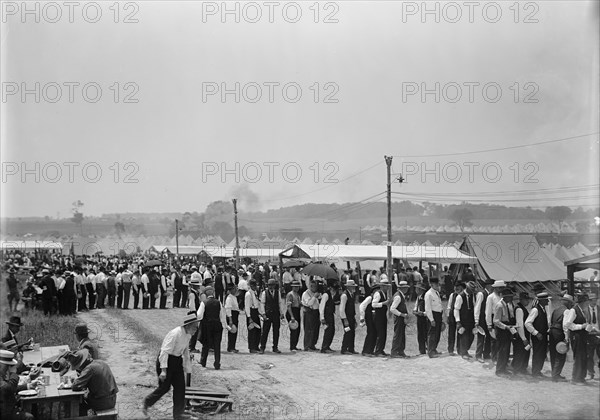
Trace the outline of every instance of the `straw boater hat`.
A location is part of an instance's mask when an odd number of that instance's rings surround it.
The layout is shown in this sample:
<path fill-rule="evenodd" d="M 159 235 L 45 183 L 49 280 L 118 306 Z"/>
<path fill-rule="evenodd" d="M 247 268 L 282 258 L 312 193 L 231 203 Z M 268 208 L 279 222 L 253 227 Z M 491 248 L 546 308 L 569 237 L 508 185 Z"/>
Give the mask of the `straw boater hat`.
<path fill-rule="evenodd" d="M 348 281 L 347 279 L 345 286 L 348 287 L 355 287 L 357 286 L 355 282 L 353 281 L 355 280 L 350 279 Z"/>
<path fill-rule="evenodd" d="M 6 350 L 0 350 L 0 363 L 6 365 L 13 366 L 17 364 L 17 362 L 14 358 L 14 353 L 10 351 Z"/>
<path fill-rule="evenodd" d="M 198 321 L 197 317 L 195 313 L 193 313 L 185 316 L 183 320 L 182 326 L 185 326 L 198 322 Z"/>
<path fill-rule="evenodd" d="M 548 299 L 549 297 L 548 293 L 546 292 L 541 292 L 537 294 L 536 297 L 539 300 Z"/>
<path fill-rule="evenodd" d="M 291 283 L 291 287 L 301 287 L 301 284 L 299 280 L 293 280 Z M 348 284 L 347 285 L 348 287 Z"/>
<path fill-rule="evenodd" d="M 589 297 L 590 300 L 597 299 L 597 294 L 593 293 L 591 293 L 590 292 Z"/>
<path fill-rule="evenodd" d="M 278 284 L 277 280 L 276 280 L 272 278 L 270 279 L 269 279 L 267 284 L 268 286 L 271 285 L 276 285 Z"/>
<path fill-rule="evenodd" d="M 574 297 L 568 294 L 564 294 L 560 299 L 564 301 L 568 301 L 572 303 L 574 303 Z"/>
<path fill-rule="evenodd" d="M 502 280 L 497 280 L 493 282 L 492 287 L 497 288 L 506 287 L 506 283 Z"/>
<path fill-rule="evenodd" d="M 407 282 L 405 281 L 401 281 L 398 283 L 398 287 L 401 288 L 408 288 L 409 286 Z"/>

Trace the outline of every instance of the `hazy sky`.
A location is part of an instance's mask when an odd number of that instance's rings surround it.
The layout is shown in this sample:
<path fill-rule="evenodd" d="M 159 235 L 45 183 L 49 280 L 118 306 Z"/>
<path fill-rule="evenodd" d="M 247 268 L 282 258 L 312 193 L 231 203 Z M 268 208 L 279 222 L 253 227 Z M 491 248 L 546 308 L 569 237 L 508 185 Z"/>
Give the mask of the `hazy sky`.
<path fill-rule="evenodd" d="M 432 11 L 438 6 L 439 15 L 422 13 L 421 2 L 370 1 L 304 2 L 278 2 L 270 9 L 265 3 L 227 2 L 229 9 L 239 8 L 239 24 L 234 14 L 222 14 L 222 2 L 142 2 L 121 3 L 117 17 L 113 2 L 101 3 L 101 15 L 95 24 L 96 10 L 84 2 L 74 9 L 71 24 L 67 6 L 58 11 L 40 2 L 38 24 L 35 13 L 22 15 L 21 2 L 2 3 L 2 216 L 68 216 L 72 201 L 82 200 L 84 214 L 123 212 L 203 211 L 210 201 L 239 197 L 241 210 L 261 210 L 308 202 L 346 202 L 365 199 L 385 190 L 385 155 L 395 155 L 391 172 L 405 176 L 407 183 L 392 188 L 415 200 L 515 199 L 505 192 L 538 190 L 520 195 L 513 205 L 598 205 L 598 192 L 566 188 L 598 184 L 599 130 L 598 1 L 540 1 L 515 9 L 512 2 L 480 2 L 472 12 L 462 3 L 426 2 Z M 501 148 L 586 135 L 593 135 L 533 147 L 466 155 L 417 157 Z M 32 91 L 22 98 L 23 87 Z M 221 97 L 223 87 L 231 92 Z"/>

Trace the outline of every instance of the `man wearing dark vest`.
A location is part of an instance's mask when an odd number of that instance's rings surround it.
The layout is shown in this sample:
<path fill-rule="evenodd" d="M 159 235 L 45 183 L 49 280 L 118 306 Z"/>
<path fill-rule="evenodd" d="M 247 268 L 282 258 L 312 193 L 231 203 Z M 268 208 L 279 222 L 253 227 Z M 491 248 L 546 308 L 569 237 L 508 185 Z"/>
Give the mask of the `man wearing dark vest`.
<path fill-rule="evenodd" d="M 565 377 L 561 375 L 566 359 L 566 353 L 564 354 L 559 353 L 556 349 L 556 345 L 560 342 L 567 342 L 563 323 L 565 312 L 573 307 L 574 303 L 573 296 L 566 294 L 561 297 L 561 305 L 552 312 L 549 334 L 549 343 L 550 359 L 552 370 L 552 380 L 555 382 L 564 382 L 568 380 Z"/>
<path fill-rule="evenodd" d="M 148 273 L 149 285 L 148 284 L 149 302 L 149 309 L 156 309 L 156 301 L 159 295 L 160 281 L 160 276 L 156 269 L 150 269 Z"/>
<path fill-rule="evenodd" d="M 377 338 L 374 321 L 374 311 L 372 305 L 373 295 L 366 297 L 361 303 L 359 307 L 360 317 L 360 326 L 366 326 L 367 330 L 361 354 L 368 357 L 373 357 Z M 373 286 L 373 294 L 378 291 L 380 286 L 378 283 Z"/>
<path fill-rule="evenodd" d="M 545 309 L 548 304 L 548 293 L 543 292 L 536 294 L 537 300 L 525 322 L 525 326 L 531 335 L 532 345 L 532 376 L 537 377 L 545 377 L 541 372 L 546 358 L 548 343 L 548 319 L 546 309 Z"/>
<path fill-rule="evenodd" d="M 200 286 L 199 280 L 194 279 L 190 285 L 188 300 L 188 309 L 196 314 L 199 309 L 201 303 L 199 290 Z M 198 340 L 198 336 L 201 334 L 200 329 L 200 325 L 198 325 L 198 328 L 194 330 L 191 336 L 189 343 L 189 351 L 192 353 L 200 353 L 196 348 L 196 344 Z"/>
<path fill-rule="evenodd" d="M 427 349 L 428 327 L 429 329 L 428 320 L 425 311 L 425 301 L 424 299 L 426 290 L 424 285 L 419 285 L 417 288 L 417 296 L 413 313 L 417 318 L 417 338 L 419 349 L 420 354 L 423 355 L 427 353 Z M 409 285 L 410 288 L 410 282 Z"/>
<path fill-rule="evenodd" d="M 228 337 L 227 352 L 237 353 L 239 352 L 236 348 L 237 335 L 239 316 L 240 310 L 236 296 L 237 292 L 236 284 L 230 283 L 226 285 L 228 293 L 224 305 L 229 328 Z"/>
<path fill-rule="evenodd" d="M 600 370 L 600 330 L 599 307 L 597 304 L 597 295 L 594 293 L 589 293 L 589 304 L 587 314 L 588 323 L 591 325 L 592 329 L 588 335 L 587 356 L 587 367 L 590 380 L 594 380 L 595 376 L 594 355 L 599 357 L 598 366 Z"/>
<path fill-rule="evenodd" d="M 456 355 L 455 351 L 455 343 L 459 354 L 460 354 L 460 341 L 457 342 L 457 333 L 456 320 L 454 315 L 455 303 L 457 296 L 463 293 L 464 289 L 464 284 L 460 282 L 456 282 L 454 286 L 454 290 L 449 296 L 447 306 L 448 334 L 448 350 L 449 354 L 453 356 Z M 446 280 L 451 281 L 449 276 Z"/>
<path fill-rule="evenodd" d="M 202 348 L 200 364 L 206 368 L 207 357 L 210 349 L 214 349 L 214 366 L 215 370 L 219 370 L 221 365 L 220 363 L 221 355 L 221 344 L 223 329 L 227 329 L 227 324 L 225 311 L 223 306 L 218 299 L 215 298 L 213 288 L 209 286 L 204 291 L 207 298 L 206 301 L 201 302 L 197 314 L 200 321 L 202 330 L 201 337 Z"/>
<path fill-rule="evenodd" d="M 287 308 L 286 317 L 288 323 L 292 321 L 297 322 L 297 329 L 290 329 L 290 351 L 300 351 L 297 347 L 301 329 L 300 330 L 301 312 L 301 297 L 299 293 L 302 284 L 297 280 L 293 280 L 285 286 L 291 289 L 287 294 L 285 299 Z M 291 277 L 291 275 L 288 271 L 289 276 Z"/>
<path fill-rule="evenodd" d="M 375 356 L 389 356 L 384 352 L 387 336 L 387 318 L 388 308 L 391 301 L 391 284 L 388 278 L 382 276 L 380 283 L 380 290 L 374 292 L 373 295 L 372 305 L 374 312 L 374 323 L 376 334 Z"/>
<path fill-rule="evenodd" d="M 321 353 L 331 353 L 335 352 L 330 347 L 335 334 L 335 300 L 339 286 L 335 282 L 328 281 L 329 283 L 328 291 L 323 294 L 319 307 L 319 312 L 321 324 L 325 326 L 321 349 Z"/>
<path fill-rule="evenodd" d="M 318 291 L 318 286 L 315 280 L 311 280 L 308 289 L 303 292 L 301 302 L 303 307 L 304 337 L 304 351 L 317 351 L 316 346 L 319 335 L 319 300 L 322 296 Z"/>
<path fill-rule="evenodd" d="M 254 354 L 260 351 L 259 347 L 261 339 L 260 317 L 259 313 L 260 301 L 257 296 L 257 281 L 254 279 L 250 279 L 248 283 L 250 288 L 244 295 L 244 308 L 246 315 L 246 319 L 248 330 L 248 344 L 249 352 Z"/>
<path fill-rule="evenodd" d="M 356 282 L 350 278 L 346 280 L 346 289 L 340 298 L 340 316 L 344 329 L 344 334 L 341 349 L 341 354 L 358 354 L 355 350 L 356 310 L 355 299 Z"/>
<path fill-rule="evenodd" d="M 268 279 L 268 289 L 261 293 L 259 312 L 263 321 L 262 329 L 262 333 L 260 341 L 260 353 L 263 354 L 265 350 L 268 337 L 272 325 L 273 328 L 273 344 L 272 349 L 274 353 L 281 353 L 278 346 L 280 327 L 280 323 L 284 318 L 285 309 L 285 304 L 279 292 L 276 288 L 278 284 L 277 280 L 273 279 Z"/>
<path fill-rule="evenodd" d="M 502 300 L 497 303 L 494 309 L 494 314 L 493 321 L 495 328 L 495 333 L 498 344 L 498 351 L 496 367 L 496 375 L 501 376 L 509 374 L 507 368 L 512 338 L 517 332 L 515 327 L 516 323 L 515 314 L 515 310 L 512 302 L 514 294 L 510 288 L 507 288 L 502 291 Z"/>
<path fill-rule="evenodd" d="M 470 281 L 466 286 L 466 290 L 456 297 L 454 309 L 454 318 L 455 316 L 459 337 L 460 345 L 457 352 L 465 359 L 469 359 L 473 357 L 468 353 L 474 339 L 473 330 L 475 326 L 474 309 L 474 293 L 476 285 L 474 281 Z"/>
<path fill-rule="evenodd" d="M 581 294 L 577 296 L 577 304 L 569 312 L 564 314 L 563 324 L 569 331 L 573 353 L 574 363 L 572 373 L 572 383 L 576 385 L 581 385 L 585 384 L 585 380 L 587 367 L 587 340 L 589 325 L 587 322 L 585 315 L 589 305 L 589 299 L 587 294 Z"/>
<path fill-rule="evenodd" d="M 390 307 L 390 311 L 394 316 L 394 334 L 392 342 L 391 357 L 394 358 L 404 358 L 408 357 L 405 353 L 406 339 L 406 335 L 405 331 L 406 327 L 406 319 L 408 316 L 408 312 L 406 302 L 406 294 L 409 288 L 407 281 L 400 281 L 398 284 L 398 289 L 394 296 Z"/>
<path fill-rule="evenodd" d="M 486 315 L 486 306 L 494 281 L 489 278 L 485 280 L 485 288 L 476 294 L 474 317 L 475 315 L 475 328 L 483 330 L 484 334 L 477 332 L 476 353 L 476 359 L 481 362 L 482 362 L 491 358 L 491 337 L 487 326 Z"/>
<path fill-rule="evenodd" d="M 513 341 L 513 358 L 512 367 L 514 372 L 520 374 L 526 374 L 530 355 L 530 334 L 525 327 L 525 322 L 529 315 L 527 308 L 531 299 L 527 292 L 521 292 L 519 295 L 519 302 L 516 308 L 515 313 L 517 333 Z"/>

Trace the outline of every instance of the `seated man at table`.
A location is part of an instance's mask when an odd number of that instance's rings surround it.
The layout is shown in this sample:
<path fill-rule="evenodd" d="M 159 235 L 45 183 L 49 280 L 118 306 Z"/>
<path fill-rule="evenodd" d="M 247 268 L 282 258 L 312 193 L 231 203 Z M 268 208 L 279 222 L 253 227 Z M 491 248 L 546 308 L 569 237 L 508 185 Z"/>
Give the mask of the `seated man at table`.
<path fill-rule="evenodd" d="M 99 350 L 98 345 L 91 340 L 88 335 L 89 331 L 86 323 L 81 323 L 76 325 L 75 329 L 75 333 L 79 342 L 79 349 L 87 349 L 92 359 L 96 360 L 100 359 L 99 354 Z"/>
<path fill-rule="evenodd" d="M 0 350 L 0 418 L 4 420 L 20 420 L 25 419 L 27 420 L 35 418 L 30 414 L 22 411 L 17 407 L 16 398 L 16 393 L 21 390 L 34 388 L 36 384 L 35 382 L 19 384 L 20 379 L 16 372 L 17 361 L 13 359 L 13 353 L 7 350 Z"/>
<path fill-rule="evenodd" d="M 14 357 L 17 362 L 16 369 L 16 374 L 20 374 L 25 371 L 29 370 L 29 367 L 23 363 L 23 352 L 19 350 L 16 342 L 14 339 L 0 344 L 0 349 L 9 351 L 13 353 Z"/>
<path fill-rule="evenodd" d="M 93 360 L 86 349 L 67 354 L 66 358 L 69 362 L 73 370 L 76 370 L 79 374 L 78 378 L 73 382 L 72 391 L 80 391 L 85 389 L 89 390 L 80 409 L 80 415 L 87 415 L 87 410 L 91 409 L 94 411 L 111 409 L 115 407 L 118 388 L 114 377 L 110 368 L 107 363 L 101 360 Z"/>

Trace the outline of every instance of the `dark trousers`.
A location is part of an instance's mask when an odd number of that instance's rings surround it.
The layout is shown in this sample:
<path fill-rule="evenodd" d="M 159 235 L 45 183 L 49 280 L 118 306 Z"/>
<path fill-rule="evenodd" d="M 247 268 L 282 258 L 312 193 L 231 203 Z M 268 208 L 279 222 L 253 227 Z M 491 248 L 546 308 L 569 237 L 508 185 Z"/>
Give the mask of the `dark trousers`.
<path fill-rule="evenodd" d="M 107 295 L 108 299 L 108 306 L 112 308 L 114 308 L 115 305 L 116 291 L 115 289 L 110 289 L 112 290 L 108 290 Z"/>
<path fill-rule="evenodd" d="M 236 348 L 237 335 L 237 331 L 235 333 L 229 332 L 228 333 L 228 339 L 227 350 L 230 351 L 235 350 Z M 239 316 L 239 311 L 236 311 L 232 310 L 231 313 L 232 314 L 231 318 L 231 322 L 236 328 L 236 330 L 238 326 Z"/>
<path fill-rule="evenodd" d="M 376 337 L 375 354 L 383 354 L 385 348 L 387 337 L 387 317 L 386 312 L 381 311 L 377 311 L 374 318 L 375 329 L 376 333 Z"/>
<path fill-rule="evenodd" d="M 78 311 L 88 310 L 87 309 L 86 301 L 87 297 L 87 290 L 86 288 L 83 284 L 79 286 L 79 292 L 81 297 L 78 300 Z"/>
<path fill-rule="evenodd" d="M 520 373 L 526 373 L 529 362 L 530 352 L 529 350 L 525 350 L 525 346 L 519 335 L 513 341 L 513 360 L 511 365 L 514 371 Z"/>
<path fill-rule="evenodd" d="M 250 308 L 250 317 L 246 319 L 248 325 L 252 322 L 259 326 L 252 329 L 252 330 L 248 329 L 248 346 L 249 350 L 259 350 L 260 339 L 261 337 L 260 320 L 259 316 L 258 309 L 254 308 Z"/>
<path fill-rule="evenodd" d="M 422 316 L 418 315 L 417 318 L 417 338 L 419 349 L 420 354 L 427 354 L 427 341 L 429 324 L 428 320 L 426 316 Z"/>
<path fill-rule="evenodd" d="M 157 298 L 155 297 L 158 290 L 153 290 L 148 292 L 150 295 L 148 299 L 149 301 L 149 308 L 151 309 L 155 309 L 156 307 L 156 302 Z"/>
<path fill-rule="evenodd" d="M 375 350 L 377 336 L 375 324 L 372 314 L 365 313 L 365 322 L 367 330 L 363 346 L 362 353 L 365 354 L 373 354 Z"/>
<path fill-rule="evenodd" d="M 77 298 L 76 294 L 72 291 L 63 294 L 64 301 L 65 305 L 65 312 L 67 315 L 71 315 L 76 313 L 77 303 Z"/>
<path fill-rule="evenodd" d="M 150 300 L 150 296 L 146 296 L 146 294 L 142 288 L 141 294 L 142 292 L 142 309 L 148 309 L 149 307 Z"/>
<path fill-rule="evenodd" d="M 200 329 L 201 322 L 199 326 L 199 327 L 196 331 L 191 337 L 189 343 L 189 350 L 191 351 L 196 349 L 196 345 L 198 340 L 199 334 L 200 336 L 201 328 Z"/>
<path fill-rule="evenodd" d="M 187 303 L 188 293 L 188 286 L 186 285 L 182 285 L 181 290 L 181 300 L 179 306 L 180 307 L 185 308 Z"/>
<path fill-rule="evenodd" d="M 320 323 L 319 318 L 319 309 L 307 309 L 304 314 L 304 348 L 307 349 L 311 348 L 315 348 L 317 342 L 319 337 L 319 328 Z"/>
<path fill-rule="evenodd" d="M 510 351 L 510 348 L 512 340 L 512 336 L 509 330 L 503 330 L 496 327 L 496 335 L 498 343 L 498 351 L 496 367 L 496 373 L 506 373 Z"/>
<path fill-rule="evenodd" d="M 587 332 L 583 331 L 572 331 L 571 344 L 573 351 L 574 363 L 572 373 L 572 380 L 575 382 L 581 382 L 585 381 L 587 366 Z"/>
<path fill-rule="evenodd" d="M 488 329 L 486 324 L 480 322 L 480 327 L 485 331 L 485 335 L 477 334 L 476 347 L 476 357 L 478 358 L 489 359 L 491 356 L 491 337 Z"/>
<path fill-rule="evenodd" d="M 219 323 L 217 326 L 210 326 L 206 328 L 203 333 L 207 335 L 202 340 L 203 344 L 200 362 L 202 366 L 206 365 L 209 349 L 214 348 L 214 368 L 220 368 L 221 350 L 221 346 L 222 334 L 223 330 Z"/>
<path fill-rule="evenodd" d="M 468 352 L 470 349 L 474 340 L 473 331 L 473 326 L 469 325 L 464 326 L 465 330 L 463 334 L 459 334 L 459 340 L 460 344 L 459 353 L 461 355 L 468 355 Z"/>
<path fill-rule="evenodd" d="M 497 337 L 495 338 L 491 337 L 491 334 L 490 336 L 490 341 L 491 357 L 493 362 L 497 361 L 498 350 L 499 346 L 497 339 Z M 489 328 L 488 331 L 489 333 Z"/>
<path fill-rule="evenodd" d="M 427 349 L 430 356 L 437 353 L 437 346 L 439 343 L 441 332 L 442 316 L 442 312 L 432 312 L 433 317 L 436 325 L 432 326 L 429 322 L 428 337 L 428 344 Z"/>
<path fill-rule="evenodd" d="M 144 405 L 150 407 L 154 405 L 157 401 L 173 387 L 173 416 L 176 420 L 184 413 L 185 401 L 185 381 L 182 358 L 168 355 L 167 376 L 164 381 L 159 381 L 158 387 L 144 399 Z M 160 365 L 157 358 L 156 364 L 157 374 L 160 374 Z"/>
<path fill-rule="evenodd" d="M 448 319 L 448 352 L 450 353 L 454 353 L 457 335 L 456 321 L 453 317 Z M 457 351 L 460 346 L 460 344 L 457 345 Z M 460 353 L 460 349 L 458 352 Z"/>
<path fill-rule="evenodd" d="M 159 303 L 159 309 L 166 309 L 167 297 L 166 291 L 163 293 L 161 293 Z"/>
<path fill-rule="evenodd" d="M 96 304 L 96 297 L 94 289 L 92 283 L 88 283 L 84 286 L 86 286 L 89 304 L 88 303 L 88 308 L 90 309 L 94 309 Z"/>
<path fill-rule="evenodd" d="M 301 328 L 300 327 L 301 315 L 300 311 L 300 307 L 292 307 L 291 310 L 293 314 L 294 318 L 298 323 L 298 328 L 294 330 L 290 330 L 290 350 L 296 349 L 298 344 L 300 333 Z M 291 318 L 288 312 L 286 315 L 286 317 L 288 324 Z"/>
<path fill-rule="evenodd" d="M 117 286 L 117 291 L 116 304 L 117 308 L 121 309 L 122 308 L 123 298 L 123 287 L 124 286 L 121 285 Z"/>
<path fill-rule="evenodd" d="M 546 333 L 542 333 L 543 337 L 541 340 L 534 336 L 531 337 L 532 347 L 532 375 L 540 374 L 544 364 L 546 358 L 548 343 L 548 338 Z"/>
<path fill-rule="evenodd" d="M 100 283 L 96 285 L 97 297 L 96 307 L 99 308 L 105 308 L 106 289 L 102 283 Z"/>
<path fill-rule="evenodd" d="M 406 335 L 405 333 L 406 325 L 404 317 L 398 316 L 394 316 L 394 334 L 392 342 L 391 355 L 405 355 Z"/>
<path fill-rule="evenodd" d="M 550 328 L 549 342 L 549 346 L 550 358 L 552 370 L 552 378 L 558 378 L 561 374 L 566 361 L 566 354 L 562 354 L 558 353 L 556 349 L 556 345 L 560 342 L 565 340 L 564 331 L 560 329 Z"/>
<path fill-rule="evenodd" d="M 262 332 L 260 342 L 260 347 L 263 351 L 266 347 L 266 344 L 271 327 L 273 327 L 273 350 L 277 349 L 279 340 L 280 324 L 280 313 L 274 313 L 276 314 L 271 314 L 269 318 L 265 318 L 262 327 Z"/>
<path fill-rule="evenodd" d="M 335 332 L 335 320 L 333 314 L 325 316 L 325 321 L 327 326 L 323 333 L 323 339 L 322 343 L 321 350 L 330 349 L 331 344 L 332 344 Z"/>
<path fill-rule="evenodd" d="M 356 321 L 355 317 L 347 319 L 350 330 L 344 333 L 341 349 L 342 352 L 355 352 L 355 339 Z"/>
<path fill-rule="evenodd" d="M 215 287 L 215 296 L 223 305 L 224 303 L 224 290 L 221 285 L 221 287 Z"/>
<path fill-rule="evenodd" d="M 597 355 L 599 359 L 598 366 L 600 370 L 600 339 L 596 335 L 588 335 L 587 352 L 587 367 L 588 373 L 593 377 L 595 373 L 594 360 L 594 355 Z"/>
<path fill-rule="evenodd" d="M 44 315 L 50 315 L 52 314 L 52 310 L 53 302 L 52 297 L 47 297 L 42 295 L 42 304 Z"/>
<path fill-rule="evenodd" d="M 174 290 L 173 299 L 173 308 L 177 308 L 180 307 L 180 303 L 182 295 L 182 293 L 181 288 L 177 288 Z"/>
<path fill-rule="evenodd" d="M 125 309 L 129 309 L 129 302 L 131 291 L 132 284 L 129 282 L 127 283 L 123 283 L 123 289 L 122 294 L 123 292 L 123 297 L 122 308 Z"/>

